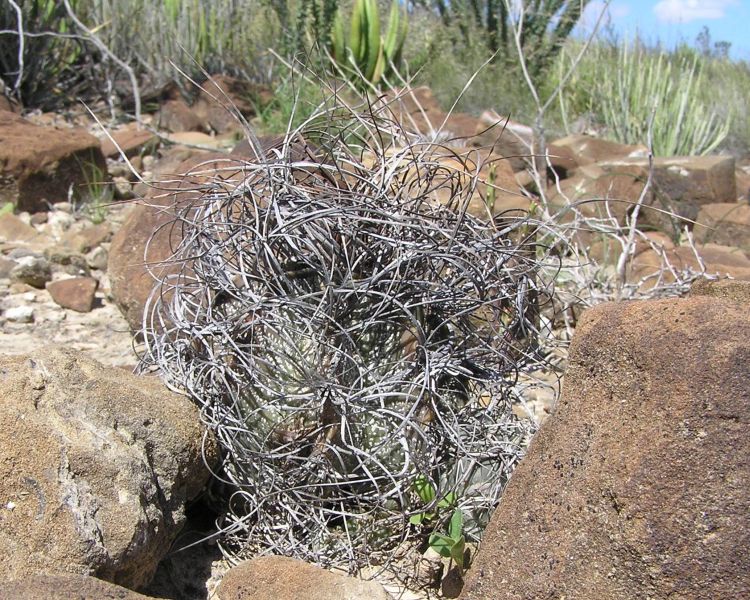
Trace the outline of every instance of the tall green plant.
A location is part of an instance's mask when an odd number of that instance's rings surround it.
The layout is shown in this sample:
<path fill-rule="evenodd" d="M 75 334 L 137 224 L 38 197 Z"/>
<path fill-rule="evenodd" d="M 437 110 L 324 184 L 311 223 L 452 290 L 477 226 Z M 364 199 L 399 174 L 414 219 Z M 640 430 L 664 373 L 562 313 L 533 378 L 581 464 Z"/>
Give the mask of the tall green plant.
<path fill-rule="evenodd" d="M 379 15 L 376 0 L 355 0 L 350 22 L 348 41 L 345 34 L 343 21 L 340 10 L 336 13 L 331 36 L 331 52 L 334 60 L 342 71 L 354 82 L 364 81 L 376 86 L 383 80 L 388 80 L 400 61 L 402 51 L 408 28 L 406 13 L 397 0 L 392 1 L 385 37 L 381 36 Z"/>
<path fill-rule="evenodd" d="M 580 66 L 579 74 L 571 80 L 566 90 L 564 107 L 573 106 L 580 110 L 585 107 L 606 127 L 606 135 L 623 143 L 646 143 L 649 115 L 655 109 L 653 128 L 653 145 L 656 156 L 708 154 L 718 147 L 729 133 L 730 123 L 728 118 L 720 118 L 702 98 L 701 90 L 704 85 L 702 57 L 693 51 L 671 55 L 666 52 L 649 50 L 637 41 L 623 42 L 614 47 L 604 44 L 598 44 Z"/>
<path fill-rule="evenodd" d="M 71 30 L 63 3 L 52 0 L 25 0 L 16 2 L 21 11 L 21 23 L 16 9 L 9 2 L 0 2 L 0 55 L 0 74 L 7 88 L 27 106 L 39 106 L 52 109 L 62 96 L 66 81 L 76 80 L 80 74 L 73 67 L 81 60 L 84 49 L 83 43 L 71 35 Z M 76 9 L 82 2 L 72 0 L 71 5 Z M 19 28 L 23 34 L 23 41 L 19 35 Z"/>
<path fill-rule="evenodd" d="M 478 35 L 486 46 L 488 53 L 497 53 L 498 60 L 514 66 L 517 61 L 516 41 L 513 35 L 514 26 L 521 26 L 520 43 L 530 75 L 536 80 L 541 80 L 573 30 L 590 0 L 486 0 L 482 1 L 448 0 L 424 0 L 416 3 L 436 10 L 446 28 L 457 27 L 460 33 L 458 41 L 465 45 L 473 42 L 472 38 Z"/>

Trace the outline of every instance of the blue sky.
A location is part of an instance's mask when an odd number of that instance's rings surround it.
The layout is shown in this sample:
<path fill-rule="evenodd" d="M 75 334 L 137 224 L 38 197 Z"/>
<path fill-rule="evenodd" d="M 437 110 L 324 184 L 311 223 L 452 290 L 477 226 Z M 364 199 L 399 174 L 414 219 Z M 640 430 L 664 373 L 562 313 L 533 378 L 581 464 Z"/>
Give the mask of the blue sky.
<path fill-rule="evenodd" d="M 704 25 L 708 27 L 713 41 L 727 41 L 732 43 L 730 56 L 735 59 L 750 60 L 750 0 L 612 0 L 609 6 L 609 21 L 616 32 L 626 35 L 639 31 L 646 40 L 654 42 L 658 39 L 670 47 L 682 40 L 692 44 Z M 589 4 L 583 21 L 592 25 L 604 4 L 603 0 L 594 0 Z"/>

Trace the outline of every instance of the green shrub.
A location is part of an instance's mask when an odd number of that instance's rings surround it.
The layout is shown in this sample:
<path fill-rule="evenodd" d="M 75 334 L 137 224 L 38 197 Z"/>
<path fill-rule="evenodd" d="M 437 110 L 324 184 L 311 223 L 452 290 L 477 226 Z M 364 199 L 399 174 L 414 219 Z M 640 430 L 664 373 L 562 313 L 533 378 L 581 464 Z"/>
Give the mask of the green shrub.
<path fill-rule="evenodd" d="M 653 137 L 654 153 L 662 156 L 707 154 L 717 149 L 728 135 L 730 126 L 729 115 L 720 116 L 704 98 L 706 82 L 704 72 L 706 59 L 697 53 L 683 48 L 680 52 L 670 53 L 663 50 L 651 50 L 637 39 L 631 42 L 621 42 L 615 45 L 604 42 L 595 44 L 584 58 L 564 91 L 561 102 L 563 117 L 567 121 L 576 116 L 589 113 L 597 123 L 605 126 L 605 136 L 623 143 L 646 143 L 649 116 L 654 109 Z M 571 60 L 572 52 L 564 52 L 557 67 L 562 71 Z"/>

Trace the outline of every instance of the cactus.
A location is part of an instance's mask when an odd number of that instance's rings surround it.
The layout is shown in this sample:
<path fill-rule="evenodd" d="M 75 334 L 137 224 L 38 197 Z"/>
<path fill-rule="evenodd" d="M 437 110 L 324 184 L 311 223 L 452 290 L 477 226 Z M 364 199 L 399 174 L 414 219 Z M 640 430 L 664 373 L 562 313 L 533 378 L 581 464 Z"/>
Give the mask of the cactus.
<path fill-rule="evenodd" d="M 332 56 L 339 69 L 354 83 L 367 83 L 376 86 L 388 79 L 393 68 L 399 63 L 408 27 L 408 23 L 405 12 L 397 0 L 393 0 L 390 11 L 388 26 L 385 37 L 381 36 L 379 15 L 376 0 L 356 0 L 353 7 L 347 44 L 341 12 L 337 11 L 332 28 L 330 46 Z"/>

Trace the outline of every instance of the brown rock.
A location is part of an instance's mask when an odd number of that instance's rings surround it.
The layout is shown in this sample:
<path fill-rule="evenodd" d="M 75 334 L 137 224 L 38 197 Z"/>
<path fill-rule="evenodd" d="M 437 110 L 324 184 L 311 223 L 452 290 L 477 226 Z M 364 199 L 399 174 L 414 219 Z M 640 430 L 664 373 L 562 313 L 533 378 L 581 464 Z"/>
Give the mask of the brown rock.
<path fill-rule="evenodd" d="M 0 570 L 4 580 L 21 579 L 34 574 L 89 573 L 108 581 L 136 589 L 148 582 L 185 521 L 185 502 L 200 492 L 209 475 L 202 458 L 202 447 L 211 463 L 217 458 L 213 438 L 204 438 L 197 408 L 187 399 L 167 391 L 157 378 L 136 376 L 115 368 L 108 368 L 76 352 L 52 347 L 25 355 L 0 358 L 0 494 Z"/>
<path fill-rule="evenodd" d="M 688 219 L 695 220 L 701 207 L 705 204 L 735 202 L 737 198 L 734 158 L 725 156 L 700 156 L 698 157 L 674 157 L 654 159 L 653 190 L 648 204 Z M 610 172 L 628 173 L 639 177 L 648 172 L 648 159 L 644 157 L 632 157 L 599 163 L 603 169 Z M 656 218 L 659 216 L 648 211 L 646 215 Z"/>
<path fill-rule="evenodd" d="M 750 304 L 750 281 L 741 281 L 724 279 L 718 280 L 698 279 L 691 285 L 689 296 L 705 296 L 728 299 L 739 303 Z"/>
<path fill-rule="evenodd" d="M 98 287 L 98 281 L 89 277 L 75 277 L 47 283 L 46 288 L 50 294 L 55 303 L 64 308 L 83 313 L 90 312 L 93 308 L 95 297 L 95 293 Z"/>
<path fill-rule="evenodd" d="M 704 244 L 696 247 L 708 275 L 729 276 L 742 280 L 750 280 L 750 259 L 741 249 L 713 244 Z M 649 289 L 658 283 L 657 275 L 660 270 L 662 262 L 661 254 L 653 250 L 646 250 L 633 259 L 628 277 L 628 281 L 633 283 L 640 282 L 643 289 Z M 697 273 L 701 273 L 703 268 L 691 247 L 681 246 L 666 251 L 666 258 L 676 271 L 683 271 L 689 269 Z M 660 284 L 668 284 L 674 282 L 674 275 L 668 270 L 662 273 Z"/>
<path fill-rule="evenodd" d="M 144 202 L 137 204 L 113 239 L 109 252 L 108 270 L 111 282 L 113 298 L 134 331 L 142 329 L 145 305 L 158 279 L 180 273 L 181 265 L 168 263 L 181 240 L 179 228 L 171 225 L 178 211 L 183 209 L 200 196 L 199 188 L 207 181 L 217 177 L 229 179 L 242 177 L 242 160 L 218 153 L 207 153 L 192 158 L 181 164 L 171 176 L 165 175 L 166 183 L 160 184 Z M 215 173 L 220 168 L 220 174 Z"/>
<path fill-rule="evenodd" d="M 702 243 L 711 242 L 718 244 L 736 246 L 750 253 L 750 205 L 734 203 L 716 203 L 702 206 L 696 219 L 697 223 L 694 227 L 695 240 Z"/>
<path fill-rule="evenodd" d="M 550 204 L 559 209 L 575 206 L 583 216 L 594 218 L 608 218 L 611 214 L 622 226 L 625 222 L 625 216 L 639 200 L 647 179 L 647 171 L 631 169 L 630 172 L 613 169 L 604 169 L 598 164 L 585 164 L 577 169 L 569 178 L 560 182 L 559 188 L 555 185 L 548 190 Z"/>
<path fill-rule="evenodd" d="M 103 140 L 101 144 L 102 152 L 106 158 L 110 158 L 120 156 L 121 151 L 128 157 L 144 153 L 152 153 L 158 146 L 159 142 L 159 138 L 147 130 L 139 129 L 134 125 L 116 131 L 110 132 L 111 139 L 108 137 Z"/>
<path fill-rule="evenodd" d="M 6 279 L 10 277 L 10 273 L 12 269 L 16 266 L 16 262 L 8 259 L 0 255 L 0 279 Z"/>
<path fill-rule="evenodd" d="M 750 412 L 750 326 L 746 305 L 718 298 L 696 297 L 687 299 L 602 304 L 585 312 L 573 339 L 561 399 L 555 415 L 543 426 L 512 478 L 489 525 L 462 594 L 464 600 L 566 598 L 581 600 L 750 598 L 750 554 L 740 551 L 750 545 L 750 495 L 747 491 L 750 478 L 750 438 L 747 434 Z"/>
<path fill-rule="evenodd" d="M 61 241 L 66 246 L 79 253 L 84 254 L 89 252 L 94 248 L 111 239 L 112 235 L 112 231 L 110 225 L 104 222 L 78 230 L 69 231 L 64 234 Z"/>
<path fill-rule="evenodd" d="M 184 100 L 180 99 L 170 100 L 163 104 L 160 109 L 157 118 L 157 122 L 159 127 L 171 132 L 200 131 L 204 129 L 203 119 Z"/>
<path fill-rule="evenodd" d="M 175 144 L 193 146 L 199 146 L 208 149 L 227 149 L 231 148 L 236 144 L 236 140 L 223 138 L 196 131 L 184 131 L 171 134 L 167 136 L 168 140 Z"/>
<path fill-rule="evenodd" d="M 229 131 L 241 129 L 241 124 L 233 112 L 239 112 L 244 118 L 250 118 L 256 114 L 256 104 L 265 105 L 271 97 L 271 91 L 265 86 L 224 75 L 214 75 L 205 82 L 201 87 L 198 98 L 192 108 L 195 113 L 202 119 L 206 126 L 217 133 L 224 133 Z"/>
<path fill-rule="evenodd" d="M 562 148 L 567 148 L 575 158 L 579 166 L 628 157 L 647 157 L 648 149 L 641 145 L 627 145 L 603 139 L 581 134 L 576 134 L 553 141 L 550 145 L 562 152 Z"/>
<path fill-rule="evenodd" d="M 0 112 L 0 197 L 0 203 L 7 201 L 14 203 L 17 209 L 33 212 L 48 210 L 49 204 L 66 199 L 70 186 L 77 194 L 91 180 L 94 173 L 107 174 L 107 168 L 98 140 L 83 130 L 75 129 L 60 129 L 35 125 L 17 115 L 6 112 Z"/>
<path fill-rule="evenodd" d="M 230 569 L 225 575 L 217 590 L 217 600 L 298 600 L 303 598 L 307 600 L 387 600 L 389 597 L 380 584 L 370 581 L 364 581 L 340 575 L 294 559 L 278 556 L 266 556 L 244 562 Z"/>
<path fill-rule="evenodd" d="M 27 224 L 14 214 L 10 213 L 0 214 L 0 242 L 28 242 L 32 241 L 39 236 L 35 228 Z"/>
<path fill-rule="evenodd" d="M 145 596 L 122 587 L 90 576 L 84 575 L 66 574 L 68 575 L 32 575 L 21 580 L 0 582 L 0 597 L 15 600 L 148 600 L 152 600 L 150 596 Z"/>
<path fill-rule="evenodd" d="M 750 202 L 750 167 L 746 166 L 744 168 L 738 167 L 736 168 L 735 173 L 738 200 L 746 203 Z"/>

